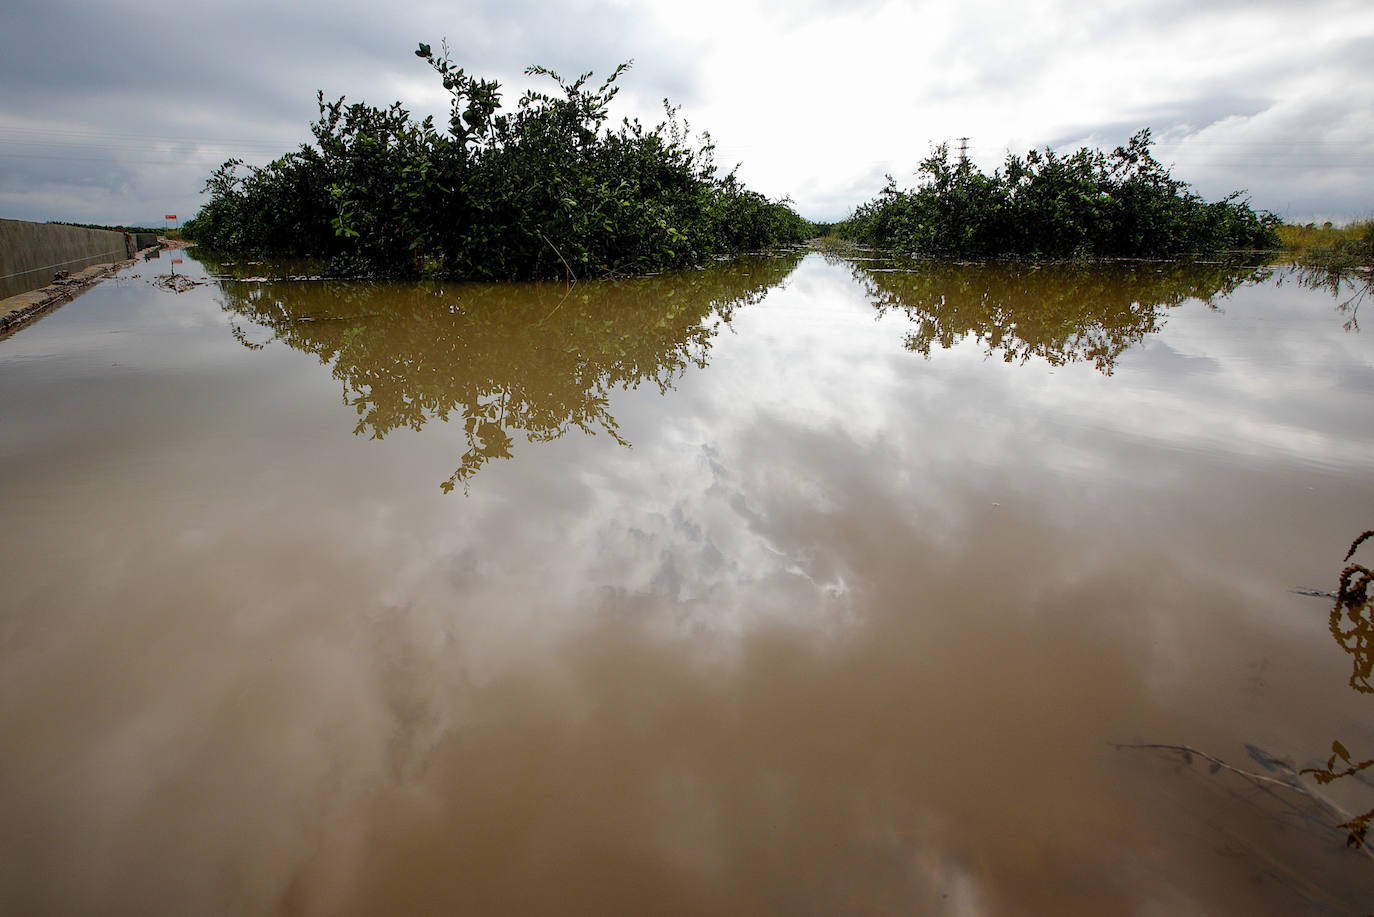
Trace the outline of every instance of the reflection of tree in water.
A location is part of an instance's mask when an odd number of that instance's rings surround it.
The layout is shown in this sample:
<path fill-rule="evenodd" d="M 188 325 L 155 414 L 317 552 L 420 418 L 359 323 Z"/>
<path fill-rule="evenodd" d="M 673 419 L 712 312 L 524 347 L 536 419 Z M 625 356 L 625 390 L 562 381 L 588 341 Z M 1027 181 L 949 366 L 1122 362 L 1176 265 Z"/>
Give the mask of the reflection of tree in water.
<path fill-rule="evenodd" d="M 1358 331 L 1358 308 L 1374 289 L 1374 269 L 1366 266 L 1309 266 L 1293 265 L 1298 283 L 1305 288 L 1327 292 L 1337 301 L 1337 310 L 1345 319 L 1343 326 L 1346 331 Z"/>
<path fill-rule="evenodd" d="M 1347 565 L 1341 573 L 1334 605 L 1330 613 L 1329 626 L 1335 641 L 1352 657 L 1353 669 L 1349 681 L 1350 686 L 1361 693 L 1374 693 L 1370 680 L 1374 670 L 1374 601 L 1369 594 L 1374 575 L 1368 567 L 1351 561 L 1361 544 L 1374 536 L 1374 531 L 1365 531 L 1353 542 L 1345 558 Z M 1374 766 L 1374 759 L 1355 761 L 1341 741 L 1333 741 L 1330 755 L 1324 767 L 1303 769 L 1302 773 L 1310 775 L 1322 785 L 1354 775 Z M 1348 843 L 1352 846 L 1363 846 L 1374 818 L 1374 808 L 1339 826 L 1348 831 Z"/>
<path fill-rule="evenodd" d="M 1248 282 L 1268 279 L 1270 268 L 1215 262 L 1136 262 L 967 264 L 920 260 L 898 266 L 880 261 L 876 263 L 851 262 L 856 279 L 865 286 L 880 314 L 903 312 L 917 327 L 905 335 L 905 347 L 928 358 L 935 345 L 947 350 L 970 335 L 982 344 L 988 354 L 999 354 L 1007 362 L 1024 362 L 1035 356 L 1055 366 L 1087 361 L 1108 375 L 1123 351 L 1162 327 L 1164 309 L 1194 298 L 1210 304 Z"/>
<path fill-rule="evenodd" d="M 788 276 L 802 255 L 721 262 L 701 270 L 644 278 L 573 285 L 527 284 L 425 286 L 336 282 L 223 283 L 226 309 L 271 329 L 274 339 L 317 356 L 343 384 L 345 400 L 359 415 L 355 432 L 379 439 L 401 427 L 417 430 L 432 420 L 461 419 L 468 447 L 457 469 L 441 486 L 446 493 L 468 482 L 490 459 L 510 458 L 516 432 L 533 441 L 552 441 L 574 427 L 590 433 L 600 430 L 624 444 L 608 402 L 613 388 L 652 384 L 665 393 L 691 364 L 704 368 L 713 337 L 739 305 L 753 302 Z M 262 347 L 238 327 L 234 334 L 246 347 Z"/>

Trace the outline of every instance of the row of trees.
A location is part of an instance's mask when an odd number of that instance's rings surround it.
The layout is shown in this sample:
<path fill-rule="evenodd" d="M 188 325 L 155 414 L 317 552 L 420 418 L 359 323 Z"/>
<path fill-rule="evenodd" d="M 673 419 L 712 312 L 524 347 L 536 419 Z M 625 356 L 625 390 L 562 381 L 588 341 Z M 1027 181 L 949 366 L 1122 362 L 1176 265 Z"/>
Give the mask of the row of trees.
<path fill-rule="evenodd" d="M 513 111 L 503 110 L 498 83 L 471 76 L 423 43 L 415 53 L 435 70 L 452 99 L 448 130 L 439 130 L 431 117 L 416 121 L 398 102 L 387 108 L 318 99 L 320 118 L 311 127 L 316 141 L 261 168 L 230 159 L 206 183 L 209 201 L 183 229 L 187 238 L 217 250 L 329 257 L 345 273 L 499 279 L 639 273 L 695 265 L 713 254 L 753 250 L 805 240 L 814 229 L 783 201 L 772 201 L 742 185 L 733 173 L 718 177 L 709 135 L 693 142 L 686 125 L 665 101 L 666 119 L 653 129 L 631 120 L 613 128 L 606 126 L 617 80 L 629 65 L 621 65 L 599 87 L 589 83 L 590 72 L 570 81 L 537 66 L 526 72 L 551 78 L 558 92 L 526 92 Z"/>
<path fill-rule="evenodd" d="M 941 144 L 920 164 L 918 187 L 901 191 L 894 182 L 839 224 L 812 224 L 798 215 L 786 200 L 772 201 L 742 185 L 734 173 L 718 176 L 708 134 L 695 141 L 673 107 L 652 130 L 635 120 L 608 127 L 609 107 L 626 63 L 597 87 L 587 73 L 570 82 L 539 66 L 526 72 L 551 79 L 557 92 L 526 92 L 513 111 L 503 110 L 498 83 L 472 76 L 423 43 L 415 53 L 431 66 L 452 98 L 447 131 L 428 118 L 417 121 L 398 102 L 387 108 L 318 99 L 320 117 L 312 126 L 315 142 L 260 168 L 229 160 L 206 183 L 209 201 L 183 231 L 188 239 L 222 251 L 323 256 L 341 273 L 499 279 L 644 273 L 699 264 L 711 255 L 763 249 L 829 232 L 857 242 L 926 255 L 962 258 L 1150 257 L 1278 246 L 1277 216 L 1253 210 L 1238 192 L 1214 203 L 1202 199 L 1153 157 L 1148 128 L 1109 154 L 1085 148 L 1067 156 L 1033 150 L 988 175 Z"/>
<path fill-rule="evenodd" d="M 1278 216 L 1253 210 L 1238 191 L 1217 202 L 1206 202 L 1152 156 L 1150 131 L 1146 128 L 1109 154 L 1085 148 L 1067 156 L 1033 150 L 1024 157 L 1009 155 L 1003 166 L 988 176 L 962 156 L 952 159 L 947 145 L 939 145 L 920 165 L 918 187 L 901 191 L 892 179 L 878 197 L 858 207 L 849 219 L 835 226 L 836 235 L 862 243 L 926 255 L 962 258 L 1023 257 L 1031 258 L 1118 257 L 1155 257 L 1200 252 L 1278 247 Z"/>

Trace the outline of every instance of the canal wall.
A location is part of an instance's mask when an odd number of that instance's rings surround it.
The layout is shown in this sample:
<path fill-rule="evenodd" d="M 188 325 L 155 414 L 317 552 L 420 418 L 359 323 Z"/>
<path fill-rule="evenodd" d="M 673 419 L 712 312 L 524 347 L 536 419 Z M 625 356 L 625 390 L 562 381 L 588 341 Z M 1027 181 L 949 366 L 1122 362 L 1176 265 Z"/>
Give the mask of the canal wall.
<path fill-rule="evenodd" d="M 151 233 L 127 233 L 78 227 L 59 224 L 0 219 L 0 299 L 24 293 L 51 283 L 58 272 L 77 272 L 89 266 L 121 261 L 134 256 L 138 251 L 158 244 L 156 235 Z"/>

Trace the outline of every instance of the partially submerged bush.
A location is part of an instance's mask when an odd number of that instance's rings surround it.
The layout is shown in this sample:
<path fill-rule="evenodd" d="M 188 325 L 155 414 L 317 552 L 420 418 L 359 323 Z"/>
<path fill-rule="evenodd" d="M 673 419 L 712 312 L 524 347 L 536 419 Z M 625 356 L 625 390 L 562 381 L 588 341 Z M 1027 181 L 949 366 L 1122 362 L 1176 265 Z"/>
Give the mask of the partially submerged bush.
<path fill-rule="evenodd" d="M 1337 272 L 1361 268 L 1374 267 L 1374 221 L 1362 221 L 1340 228 L 1334 228 L 1329 223 L 1320 229 L 1312 227 L 1283 227 L 1280 231 L 1286 246 L 1294 252 L 1296 262 L 1301 266 Z"/>
<path fill-rule="evenodd" d="M 1024 157 L 1008 156 L 1003 167 L 987 176 L 965 158 L 951 159 L 948 145 L 940 145 L 919 165 L 920 184 L 913 190 L 899 190 L 892 178 L 877 198 L 857 208 L 849 219 L 835 227 L 839 235 L 862 243 L 929 255 L 965 258 L 1021 257 L 1058 259 L 1091 256 L 1152 257 L 1233 249 L 1272 248 L 1278 244 L 1276 215 L 1252 210 L 1238 192 L 1211 204 L 1192 192 L 1187 184 L 1174 178 L 1150 153 L 1151 135 L 1146 128 L 1109 154 L 1084 148 L 1068 156 L 1032 150 Z"/>
<path fill-rule="evenodd" d="M 526 92 L 513 111 L 503 111 L 497 82 L 474 78 L 423 43 L 415 52 L 436 71 L 452 98 L 448 131 L 437 130 L 431 117 L 416 122 L 398 102 L 385 109 L 318 98 L 320 117 L 312 126 L 315 142 L 258 169 L 231 158 L 206 181 L 210 200 L 184 228 L 188 238 L 215 249 L 329 257 L 356 273 L 497 279 L 639 273 L 697 264 L 713 254 L 757 249 L 807 239 L 812 228 L 783 201 L 773 201 L 743 187 L 733 174 L 717 176 L 709 135 L 694 143 L 675 109 L 665 104 L 667 118 L 651 130 L 629 119 L 614 129 L 605 126 L 623 64 L 595 89 L 589 72 L 570 82 L 539 66 L 526 71 L 552 79 L 559 93 Z"/>

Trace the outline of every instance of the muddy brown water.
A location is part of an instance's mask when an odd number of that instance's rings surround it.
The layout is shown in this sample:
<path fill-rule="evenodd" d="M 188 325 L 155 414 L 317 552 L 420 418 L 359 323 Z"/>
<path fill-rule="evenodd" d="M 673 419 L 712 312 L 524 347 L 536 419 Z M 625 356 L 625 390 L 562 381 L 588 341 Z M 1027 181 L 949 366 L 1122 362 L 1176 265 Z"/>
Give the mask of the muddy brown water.
<path fill-rule="evenodd" d="M 1113 743 L 1185 744 L 1258 775 L 1325 764 L 1337 739 L 1356 759 L 1374 757 L 1374 697 L 1350 689 L 1352 660 L 1328 631 L 1329 600 L 1292 591 L 1335 589 L 1347 545 L 1374 522 L 1374 357 L 1344 302 L 1286 270 L 1230 264 L 1003 267 L 909 264 L 815 251 L 717 264 L 698 272 L 572 287 L 242 280 L 271 267 L 208 265 L 225 278 L 178 294 L 148 283 L 166 261 L 139 265 L 0 344 L 0 912 L 20 914 L 778 913 L 1065 914 L 1364 914 L 1374 910 L 1374 860 L 1349 847 L 1334 810 L 1167 750 L 1119 749 Z M 1374 807 L 1367 784 L 1297 778 L 1348 815 Z"/>

